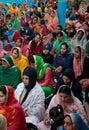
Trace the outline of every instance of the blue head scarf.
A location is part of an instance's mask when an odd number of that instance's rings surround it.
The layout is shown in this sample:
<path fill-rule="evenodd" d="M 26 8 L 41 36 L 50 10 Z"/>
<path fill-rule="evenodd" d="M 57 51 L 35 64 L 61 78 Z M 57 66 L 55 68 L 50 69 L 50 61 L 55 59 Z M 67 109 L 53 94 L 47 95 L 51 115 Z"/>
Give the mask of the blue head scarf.
<path fill-rule="evenodd" d="M 76 130 L 89 130 L 88 124 L 87 126 L 86 124 L 78 113 L 74 112 L 70 114 L 69 114 L 72 119 L 74 119 L 74 122 L 76 126 Z"/>

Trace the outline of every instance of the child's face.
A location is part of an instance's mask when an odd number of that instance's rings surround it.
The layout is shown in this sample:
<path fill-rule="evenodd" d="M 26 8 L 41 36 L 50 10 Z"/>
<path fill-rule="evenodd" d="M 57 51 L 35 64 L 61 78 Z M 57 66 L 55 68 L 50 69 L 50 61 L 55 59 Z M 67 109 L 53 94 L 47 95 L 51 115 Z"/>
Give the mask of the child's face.
<path fill-rule="evenodd" d="M 45 54 L 46 56 L 49 52 L 49 50 L 45 49 L 43 51 L 44 56 Z"/>

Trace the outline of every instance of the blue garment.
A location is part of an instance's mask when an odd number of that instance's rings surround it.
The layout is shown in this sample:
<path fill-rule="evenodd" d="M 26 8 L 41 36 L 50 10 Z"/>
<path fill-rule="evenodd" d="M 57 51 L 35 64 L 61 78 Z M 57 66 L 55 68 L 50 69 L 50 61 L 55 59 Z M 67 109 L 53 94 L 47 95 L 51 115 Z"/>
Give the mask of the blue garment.
<path fill-rule="evenodd" d="M 62 69 L 72 68 L 73 54 L 69 53 L 67 53 L 63 55 L 59 54 L 61 53 L 59 51 L 56 55 L 55 59 L 54 60 L 53 67 L 54 65 L 57 69 L 58 66 L 62 66 L 64 68 Z"/>
<path fill-rule="evenodd" d="M 68 77 L 68 78 L 72 80 L 72 83 L 71 83 L 67 85 L 71 86 L 71 89 L 75 97 L 76 97 L 82 102 L 83 102 L 82 89 L 81 85 L 77 79 L 76 79 L 74 75 L 74 71 L 71 69 L 66 69 L 63 73 L 63 75 Z M 61 85 L 66 85 L 65 82 L 64 82 L 62 77 L 60 78 L 59 78 L 55 88 L 54 90 L 54 94 L 56 94 L 58 90 Z"/>
<path fill-rule="evenodd" d="M 89 130 L 88 124 L 87 126 L 86 124 L 78 113 L 74 112 L 71 113 L 67 115 L 70 116 L 71 119 L 74 124 L 75 127 L 74 130 Z M 61 129 L 58 130 L 64 130 L 63 126 Z"/>
<path fill-rule="evenodd" d="M 70 113 L 74 116 L 74 119 L 76 124 L 76 128 L 78 128 L 75 130 L 89 130 L 89 128 L 85 123 L 79 114 L 75 112 L 72 112 L 74 113 Z"/>

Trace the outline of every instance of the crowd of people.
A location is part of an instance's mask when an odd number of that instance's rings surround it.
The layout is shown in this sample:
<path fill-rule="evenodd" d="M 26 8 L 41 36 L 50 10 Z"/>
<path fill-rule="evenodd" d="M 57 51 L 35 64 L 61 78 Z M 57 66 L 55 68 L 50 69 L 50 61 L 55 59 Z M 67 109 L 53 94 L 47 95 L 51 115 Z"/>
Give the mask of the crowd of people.
<path fill-rule="evenodd" d="M 60 18 L 58 15 L 58 4 L 59 0 L 44 0 L 46 1 L 38 0 L 33 0 L 32 2 L 33 4 L 31 8 L 26 0 L 24 2 L 17 5 L 14 1 L 13 4 L 0 2 L 0 130 L 81 130 L 89 130 L 89 0 L 68 0 L 67 3 L 65 24 L 64 28 L 60 23 Z"/>

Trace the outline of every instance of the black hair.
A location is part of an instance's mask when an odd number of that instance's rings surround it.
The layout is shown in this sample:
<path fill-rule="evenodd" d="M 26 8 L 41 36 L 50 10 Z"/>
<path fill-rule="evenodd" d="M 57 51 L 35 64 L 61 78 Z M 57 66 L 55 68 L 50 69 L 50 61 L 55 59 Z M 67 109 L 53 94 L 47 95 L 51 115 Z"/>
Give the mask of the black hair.
<path fill-rule="evenodd" d="M 57 34 L 58 37 L 59 33 L 62 37 L 63 36 L 63 32 L 61 31 L 60 30 Z"/>
<path fill-rule="evenodd" d="M 67 85 L 61 85 L 59 89 L 59 93 L 64 93 L 70 96 L 71 96 L 71 88 Z"/>
<path fill-rule="evenodd" d="M 18 48 L 14 48 L 13 47 L 12 51 L 12 53 L 15 49 L 19 55 L 19 51 Z"/>
<path fill-rule="evenodd" d="M 62 26 L 58 24 L 56 27 L 58 27 L 62 30 L 63 30 Z"/>
<path fill-rule="evenodd" d="M 6 87 L 4 86 L 0 86 L 0 92 L 1 92 L 5 95 L 7 95 Z"/>
<path fill-rule="evenodd" d="M 51 108 L 49 112 L 50 117 L 54 119 L 56 118 L 61 114 L 65 115 L 62 113 L 64 113 L 63 108 L 59 103 L 58 105 Z"/>
<path fill-rule="evenodd" d="M 38 130 L 36 126 L 35 125 L 31 123 L 27 123 L 27 126 L 28 130 Z"/>
<path fill-rule="evenodd" d="M 81 47 L 80 46 L 76 46 L 75 49 L 78 49 L 81 54 Z"/>
<path fill-rule="evenodd" d="M 81 32 L 82 34 L 83 35 L 84 35 L 84 31 L 83 30 L 79 30 L 78 33 Z"/>
<path fill-rule="evenodd" d="M 16 40 L 18 40 L 22 43 L 23 43 L 23 39 L 20 37 Z"/>
<path fill-rule="evenodd" d="M 72 80 L 73 78 L 74 80 L 75 75 L 74 77 L 74 73 L 73 69 L 66 69 L 63 73 L 62 75 L 67 77 Z"/>
<path fill-rule="evenodd" d="M 35 63 L 34 57 L 35 56 L 31 55 L 29 61 L 29 63 Z"/>
<path fill-rule="evenodd" d="M 65 42 L 64 42 L 60 45 L 60 49 L 63 45 L 65 45 L 67 50 L 69 47 L 67 43 Z"/>

